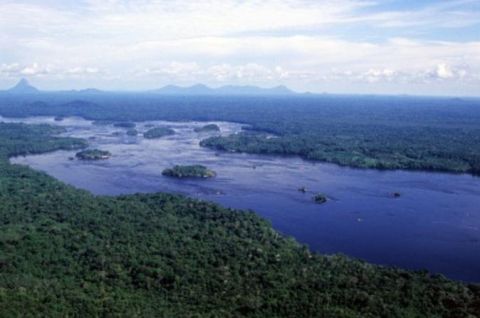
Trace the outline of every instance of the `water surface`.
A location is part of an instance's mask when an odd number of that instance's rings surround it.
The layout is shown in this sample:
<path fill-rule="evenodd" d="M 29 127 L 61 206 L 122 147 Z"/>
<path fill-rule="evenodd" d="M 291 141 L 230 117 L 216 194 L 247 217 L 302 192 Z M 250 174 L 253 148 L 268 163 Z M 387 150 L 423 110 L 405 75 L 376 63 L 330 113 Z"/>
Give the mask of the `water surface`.
<path fill-rule="evenodd" d="M 427 269 L 457 279 L 480 282 L 480 178 L 470 176 L 439 173 L 396 171 L 359 170 L 328 164 L 308 162 L 296 157 L 281 157 L 217 152 L 199 147 L 199 141 L 211 135 L 193 132 L 193 128 L 203 126 L 206 122 L 165 122 L 159 121 L 138 123 L 137 128 L 141 133 L 151 126 L 168 126 L 176 131 L 175 135 L 153 140 L 144 139 L 141 134 L 135 137 L 127 136 L 124 129 L 106 125 L 94 125 L 89 121 L 79 118 L 67 118 L 58 122 L 49 117 L 33 117 L 24 119 L 0 119 L 6 121 L 20 121 L 30 123 L 47 123 L 65 126 L 68 130 L 64 135 L 88 139 L 91 147 L 109 151 L 113 154 L 109 160 L 88 162 L 68 159 L 76 154 L 71 151 L 60 151 L 39 155 L 11 158 L 12 163 L 24 164 L 45 172 L 65 182 L 96 194 L 111 195 L 141 192 L 172 192 L 212 201 L 234 208 L 251 209 L 271 221 L 276 229 L 306 244 L 313 250 L 323 253 L 342 253 L 376 263 L 415 269 Z M 216 171 L 218 176 L 208 180 L 179 180 L 161 176 L 162 170 L 176 164 L 202 164 Z M 221 127 L 221 134 L 227 135 L 241 130 L 240 123 L 214 122 Z M 312 200 L 312 196 L 320 191 L 330 198 L 325 205 L 317 205 Z M 308 193 L 301 193 L 297 189 L 303 186 L 307 187 Z M 392 198 L 392 192 L 401 192 L 401 198 Z"/>

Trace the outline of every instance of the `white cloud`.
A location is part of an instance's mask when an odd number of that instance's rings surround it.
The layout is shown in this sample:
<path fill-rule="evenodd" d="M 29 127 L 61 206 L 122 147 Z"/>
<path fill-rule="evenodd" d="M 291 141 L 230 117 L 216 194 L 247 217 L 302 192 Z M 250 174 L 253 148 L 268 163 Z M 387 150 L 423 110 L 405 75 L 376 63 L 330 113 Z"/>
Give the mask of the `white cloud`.
<path fill-rule="evenodd" d="M 33 63 L 32 65 L 26 66 L 22 69 L 20 70 L 20 74 L 27 76 L 32 76 L 45 75 L 49 73 L 50 71 L 49 67 L 42 67 L 37 63 Z"/>
<path fill-rule="evenodd" d="M 89 76 L 93 76 L 102 72 L 96 67 L 86 67 L 78 66 L 70 68 L 64 68 L 50 64 L 43 65 L 35 62 L 31 64 L 25 65 L 19 63 L 5 64 L 0 65 L 0 76 L 11 78 L 28 77 L 44 77 L 48 76 L 60 78 L 70 77 Z"/>
<path fill-rule="evenodd" d="M 251 83 L 264 83 L 270 81 L 278 81 L 289 78 L 289 72 L 285 70 L 280 66 L 276 66 L 272 68 L 253 63 L 241 64 L 230 64 L 226 63 L 201 66 L 197 63 L 191 63 L 174 62 L 166 64 L 160 65 L 154 67 L 135 71 L 135 77 L 152 77 L 161 80 L 169 80 L 174 79 L 180 82 L 187 83 L 206 82 L 219 84 L 224 83 L 240 83 L 244 82 Z"/>
<path fill-rule="evenodd" d="M 0 67 L 0 74 L 2 74 L 4 76 L 10 76 L 13 74 L 19 74 L 21 70 L 21 66 L 17 63 L 14 63 L 10 64 L 1 64 Z"/>
<path fill-rule="evenodd" d="M 443 79 L 446 79 L 454 77 L 454 74 L 452 70 L 448 64 L 442 63 L 443 64 L 439 64 L 436 69 L 434 74 L 439 78 Z"/>
<path fill-rule="evenodd" d="M 394 28 L 423 27 L 450 28 L 460 28 L 468 26 L 478 25 L 480 18 L 480 12 L 466 8 L 469 5 L 478 5 L 478 0 L 444 0 L 425 7 L 425 8 L 417 10 L 389 11 L 365 15 L 357 18 L 360 21 L 373 24 L 377 27 Z"/>
<path fill-rule="evenodd" d="M 51 72 L 49 66 L 41 66 L 37 63 L 33 63 L 29 65 L 23 65 L 19 63 L 12 63 L 10 64 L 2 64 L 0 67 L 0 74 L 4 76 L 10 77 L 27 76 L 38 76 L 45 75 Z"/>
<path fill-rule="evenodd" d="M 408 70 L 396 70 L 387 68 L 381 69 L 370 69 L 366 71 L 355 72 L 349 71 L 335 71 L 327 75 L 324 79 L 346 80 L 358 82 L 363 82 L 371 84 L 378 83 L 394 83 L 399 84 L 403 83 L 420 84 L 424 84 L 438 82 L 442 82 L 447 80 L 459 82 L 466 81 L 474 82 L 478 79 L 474 75 L 461 66 L 453 66 L 445 63 L 441 63 L 432 67 L 426 66 L 422 68 L 412 68 Z"/>
<path fill-rule="evenodd" d="M 230 0 L 168 1 L 146 0 L 96 0 L 65 2 L 50 0 L 40 2 L 3 0 L 0 5 L 0 79 L 21 76 L 41 77 L 44 82 L 56 85 L 87 78 L 107 86 L 114 85 L 152 87 L 160 84 L 205 82 L 209 84 L 237 83 L 270 85 L 287 84 L 301 88 L 322 90 L 326 83 L 341 87 L 347 83 L 363 83 L 367 85 L 400 84 L 406 90 L 419 83 L 450 83 L 452 92 L 466 84 L 479 84 L 480 64 L 480 39 L 462 42 L 423 40 L 394 36 L 414 26 L 437 28 L 459 28 L 479 22 L 479 11 L 464 9 L 465 5 L 475 3 L 470 0 L 450 0 L 415 10 L 373 12 L 377 1 L 348 0 L 326 1 L 296 0 L 258 0 L 246 1 Z M 336 33 L 336 28 L 347 27 L 355 30 L 370 27 L 402 30 L 380 40 L 372 41 L 347 38 Z"/>
<path fill-rule="evenodd" d="M 93 74 L 97 74 L 101 71 L 98 68 L 94 67 L 72 67 L 74 68 L 67 69 L 65 73 L 67 74 L 78 75 Z"/>

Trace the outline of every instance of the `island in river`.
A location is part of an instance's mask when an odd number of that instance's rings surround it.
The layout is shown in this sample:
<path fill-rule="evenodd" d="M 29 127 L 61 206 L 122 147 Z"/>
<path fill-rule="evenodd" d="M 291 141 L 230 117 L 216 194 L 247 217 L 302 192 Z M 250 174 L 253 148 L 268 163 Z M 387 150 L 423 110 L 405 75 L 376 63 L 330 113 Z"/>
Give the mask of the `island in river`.
<path fill-rule="evenodd" d="M 318 194 L 316 194 L 313 198 L 314 202 L 318 204 L 322 204 L 327 202 L 327 197 L 324 195 L 320 193 Z"/>
<path fill-rule="evenodd" d="M 149 139 L 153 139 L 160 138 L 165 136 L 174 135 L 175 133 L 176 132 L 172 129 L 167 127 L 155 127 L 157 128 L 153 128 L 147 131 L 143 134 L 145 138 Z"/>
<path fill-rule="evenodd" d="M 198 127 L 193 130 L 196 132 L 218 132 L 220 131 L 220 127 L 218 125 L 214 124 L 208 124 L 202 127 Z"/>
<path fill-rule="evenodd" d="M 138 131 L 136 129 L 132 128 L 133 129 L 128 129 L 126 132 L 127 135 L 130 136 L 136 136 L 138 135 Z"/>
<path fill-rule="evenodd" d="M 78 159 L 85 160 L 103 160 L 108 159 L 112 156 L 110 152 L 96 149 L 91 149 L 87 150 L 81 151 L 75 154 Z"/>
<path fill-rule="evenodd" d="M 132 122 L 118 122 L 113 124 L 114 127 L 123 128 L 128 128 L 130 129 L 135 128 L 136 124 Z"/>
<path fill-rule="evenodd" d="M 168 168 L 163 170 L 162 174 L 166 176 L 178 178 L 210 178 L 216 176 L 215 172 L 202 165 L 188 165 L 180 166 L 182 165 L 177 165 L 172 168 Z"/>

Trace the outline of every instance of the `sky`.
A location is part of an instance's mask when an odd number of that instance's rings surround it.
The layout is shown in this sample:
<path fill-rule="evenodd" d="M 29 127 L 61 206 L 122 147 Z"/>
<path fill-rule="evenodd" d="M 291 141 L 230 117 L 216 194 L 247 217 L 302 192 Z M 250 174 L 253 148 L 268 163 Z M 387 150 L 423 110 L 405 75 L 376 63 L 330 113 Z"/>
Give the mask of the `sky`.
<path fill-rule="evenodd" d="M 0 88 L 7 88 L 23 77 L 39 88 L 44 90 L 95 88 L 110 90 L 144 90 L 158 88 L 167 84 L 186 85 L 202 83 L 215 87 L 226 85 L 254 85 L 265 87 L 284 85 L 298 91 L 362 94 L 388 94 L 480 96 L 480 0 L 244 0 L 168 0 L 0 0 Z"/>

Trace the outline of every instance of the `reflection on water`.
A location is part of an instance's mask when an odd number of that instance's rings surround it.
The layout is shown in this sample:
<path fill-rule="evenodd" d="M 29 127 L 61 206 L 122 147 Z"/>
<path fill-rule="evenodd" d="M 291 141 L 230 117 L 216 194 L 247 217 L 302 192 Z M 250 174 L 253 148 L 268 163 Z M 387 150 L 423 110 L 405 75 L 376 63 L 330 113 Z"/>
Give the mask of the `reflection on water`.
<path fill-rule="evenodd" d="M 229 207 L 251 209 L 270 220 L 275 228 L 322 253 L 342 253 L 377 263 L 417 269 L 425 268 L 458 279 L 480 281 L 480 179 L 472 176 L 419 172 L 360 170 L 304 161 L 298 158 L 290 158 L 229 153 L 220 153 L 199 147 L 198 142 L 211 134 L 198 134 L 192 130 L 206 123 L 157 121 L 137 124 L 137 129 L 142 132 L 152 125 L 170 127 L 177 131 L 175 135 L 153 140 L 144 139 L 141 134 L 133 137 L 125 135 L 126 130 L 108 125 L 94 125 L 89 121 L 78 118 L 69 118 L 56 122 L 53 118 L 38 117 L 18 120 L 7 120 L 34 123 L 48 123 L 65 126 L 68 130 L 64 135 L 88 139 L 91 147 L 111 151 L 112 157 L 107 161 L 89 162 L 68 159 L 76 152 L 61 151 L 40 155 L 12 158 L 12 163 L 25 164 L 45 172 L 65 182 L 96 193 L 109 195 L 140 192 L 174 192 L 220 203 Z M 216 171 L 218 176 L 208 180 L 179 180 L 161 176 L 162 169 L 176 164 L 203 164 Z M 218 122 L 223 135 L 241 131 L 241 124 Z M 325 193 L 330 199 L 324 206 L 313 203 L 312 196 L 318 192 Z M 401 198 L 392 198 L 392 192 L 401 192 Z M 307 193 L 297 191 L 302 186 L 306 187 Z"/>

